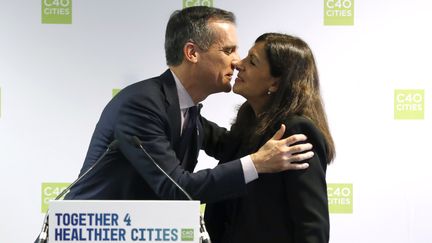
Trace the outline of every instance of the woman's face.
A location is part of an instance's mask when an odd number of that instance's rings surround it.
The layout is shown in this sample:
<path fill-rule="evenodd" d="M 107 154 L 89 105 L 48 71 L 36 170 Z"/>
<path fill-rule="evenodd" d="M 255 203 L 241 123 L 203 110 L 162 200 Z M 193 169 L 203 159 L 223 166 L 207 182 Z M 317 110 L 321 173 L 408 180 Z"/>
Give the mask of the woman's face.
<path fill-rule="evenodd" d="M 277 78 L 270 76 L 270 68 L 267 56 L 264 49 L 264 42 L 257 42 L 249 51 L 248 56 L 237 63 L 236 68 L 239 71 L 233 87 L 233 92 L 245 97 L 252 105 L 256 103 L 257 105 L 262 107 L 268 100 L 270 98 L 269 91 L 272 93 L 277 90 Z"/>

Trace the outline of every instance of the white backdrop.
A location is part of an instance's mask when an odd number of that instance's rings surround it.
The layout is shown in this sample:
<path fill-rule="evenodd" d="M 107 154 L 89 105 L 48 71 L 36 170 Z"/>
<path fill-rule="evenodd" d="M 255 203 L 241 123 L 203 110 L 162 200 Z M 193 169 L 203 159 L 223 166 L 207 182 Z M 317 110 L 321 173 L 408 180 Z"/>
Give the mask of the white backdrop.
<path fill-rule="evenodd" d="M 213 6 L 233 11 L 237 15 L 241 57 L 245 55 L 257 36 L 265 32 L 276 31 L 297 35 L 309 43 L 317 61 L 327 113 L 337 150 L 337 159 L 328 169 L 327 180 L 329 184 L 345 184 L 341 187 L 349 190 L 347 212 L 338 211 L 338 207 L 331 206 L 331 243 L 383 242 L 402 243 L 432 243 L 431 209 L 432 199 L 428 137 L 432 136 L 430 103 L 432 90 L 430 70 L 432 53 L 432 2 L 428 0 L 342 0 L 353 4 L 354 25 L 324 26 L 325 5 L 341 0 L 285 0 L 262 1 L 240 0 L 212 0 Z M 41 226 L 42 183 L 72 182 L 80 170 L 93 129 L 105 104 L 111 99 L 113 89 L 120 89 L 131 83 L 160 74 L 166 69 L 163 46 L 163 39 L 166 23 L 172 11 L 183 7 L 183 0 L 146 1 L 142 0 L 62 0 L 72 3 L 72 24 L 45 24 L 41 22 L 43 1 L 0 0 L 0 184 L 2 212 L 0 227 L 0 242 L 26 242 L 33 241 Z M 235 108 L 243 99 L 231 93 L 210 96 L 204 103 L 203 115 L 223 126 L 229 126 L 235 114 Z M 422 117 L 411 119 L 397 117 L 399 103 L 420 104 Z M 215 161 L 201 154 L 199 168 L 214 166 Z M 335 200 L 344 196 L 336 189 L 328 195 Z M 410 96 L 399 96 L 400 91 L 416 94 L 413 101 Z"/>

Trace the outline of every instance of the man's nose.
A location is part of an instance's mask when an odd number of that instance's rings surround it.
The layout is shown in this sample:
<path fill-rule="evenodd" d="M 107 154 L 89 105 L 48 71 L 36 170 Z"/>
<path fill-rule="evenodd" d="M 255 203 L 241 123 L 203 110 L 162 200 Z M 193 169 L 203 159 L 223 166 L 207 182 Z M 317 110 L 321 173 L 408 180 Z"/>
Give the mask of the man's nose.
<path fill-rule="evenodd" d="M 237 51 L 236 51 L 233 56 L 232 64 L 232 68 L 235 69 L 237 68 L 237 65 L 240 61 L 240 57 Z"/>
<path fill-rule="evenodd" d="M 236 50 L 234 54 L 234 60 L 236 61 L 240 61 L 240 57 L 237 50 Z"/>

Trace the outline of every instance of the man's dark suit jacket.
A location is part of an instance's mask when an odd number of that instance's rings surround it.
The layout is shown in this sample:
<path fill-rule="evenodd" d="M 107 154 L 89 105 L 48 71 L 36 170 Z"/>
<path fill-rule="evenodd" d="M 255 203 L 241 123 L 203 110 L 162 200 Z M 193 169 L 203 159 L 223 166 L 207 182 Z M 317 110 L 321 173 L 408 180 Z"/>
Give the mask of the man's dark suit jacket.
<path fill-rule="evenodd" d="M 184 170 L 175 152 L 180 140 L 181 116 L 175 81 L 171 73 L 168 69 L 162 75 L 130 85 L 118 93 L 106 106 L 94 131 L 82 169 L 81 174 L 93 165 L 114 139 L 118 140 L 119 149 L 109 153 L 101 162 L 101 165 L 84 177 L 79 183 L 72 187 L 65 199 L 151 200 L 187 199 L 156 167 L 139 147 L 132 142 L 131 137 L 136 136 L 143 142 L 143 146 L 159 165 L 196 200 L 207 202 L 235 197 L 245 193 L 245 183 L 241 164 L 238 159 L 210 170 L 204 170 L 194 173 Z M 226 130 L 200 116 L 199 136 L 198 143 L 210 156 L 217 156 L 218 141 L 225 135 Z M 197 151 L 189 157 L 195 167 L 197 160 Z"/>
<path fill-rule="evenodd" d="M 308 137 L 308 142 L 313 145 L 314 157 L 308 161 L 310 167 L 305 170 L 280 172 L 276 174 L 260 174 L 258 179 L 247 184 L 247 196 L 206 205 L 205 217 L 209 233 L 213 243 L 327 243 L 329 239 L 329 217 L 325 176 L 327 164 L 326 144 L 321 133 L 309 119 L 299 116 L 293 116 L 282 122 L 287 126 L 285 137 L 301 133 Z M 225 146 L 223 160 L 228 160 L 246 154 L 258 148 L 276 132 L 277 128 L 273 131 L 268 131 L 256 142 L 249 143 L 247 138 L 243 138 L 243 143 L 236 136 L 229 138 Z M 235 132 L 235 126 L 230 130 Z"/>

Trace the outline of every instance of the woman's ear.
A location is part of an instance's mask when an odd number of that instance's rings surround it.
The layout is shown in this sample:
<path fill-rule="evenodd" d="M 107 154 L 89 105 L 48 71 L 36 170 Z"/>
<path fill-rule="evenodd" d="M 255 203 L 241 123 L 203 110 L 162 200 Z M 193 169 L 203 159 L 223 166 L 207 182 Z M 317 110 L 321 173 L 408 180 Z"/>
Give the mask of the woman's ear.
<path fill-rule="evenodd" d="M 269 91 L 272 93 L 276 92 L 278 90 L 279 86 L 279 79 L 274 78 L 273 80 L 272 78 L 271 84 L 268 90 Z"/>
<path fill-rule="evenodd" d="M 192 42 L 188 42 L 184 45 L 183 52 L 185 60 L 190 62 L 193 63 L 197 63 L 199 54 L 197 51 L 198 47 L 193 43 Z"/>

